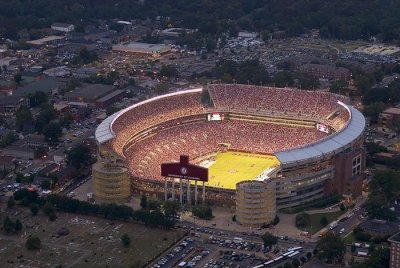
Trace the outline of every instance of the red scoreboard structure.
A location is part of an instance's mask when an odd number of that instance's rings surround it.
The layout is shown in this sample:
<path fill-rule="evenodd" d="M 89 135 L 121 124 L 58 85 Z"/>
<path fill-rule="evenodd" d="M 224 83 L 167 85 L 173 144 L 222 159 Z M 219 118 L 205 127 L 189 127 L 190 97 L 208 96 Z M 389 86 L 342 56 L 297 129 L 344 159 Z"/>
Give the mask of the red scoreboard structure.
<path fill-rule="evenodd" d="M 179 200 L 182 205 L 183 201 L 183 179 L 187 184 L 187 203 L 190 204 L 191 200 L 190 181 L 194 181 L 195 189 L 194 196 L 196 205 L 198 202 L 198 182 L 202 182 L 202 201 L 204 204 L 205 198 L 205 184 L 208 180 L 208 169 L 200 166 L 194 165 L 189 163 L 189 157 L 186 155 L 180 155 L 180 163 L 165 163 L 161 164 L 161 174 L 165 179 L 165 200 L 169 199 L 168 198 L 168 182 L 171 181 L 171 196 L 172 200 L 175 200 L 175 184 L 176 180 L 179 180 Z"/>

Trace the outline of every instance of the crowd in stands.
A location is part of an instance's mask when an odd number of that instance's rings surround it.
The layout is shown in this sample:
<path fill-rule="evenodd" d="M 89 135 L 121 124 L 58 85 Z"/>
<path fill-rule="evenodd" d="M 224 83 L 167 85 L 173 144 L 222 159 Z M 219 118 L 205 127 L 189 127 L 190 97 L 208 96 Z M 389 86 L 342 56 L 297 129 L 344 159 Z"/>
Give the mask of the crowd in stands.
<path fill-rule="evenodd" d="M 249 85 L 229 84 L 208 85 L 208 90 L 215 107 L 219 109 L 262 112 L 273 114 L 274 113 L 291 115 L 321 120 L 329 115 L 336 109 L 338 100 L 345 102 L 345 97 L 326 92 L 316 91 L 308 91 L 289 88 L 274 88 Z"/>
<path fill-rule="evenodd" d="M 231 150 L 270 154 L 315 142 L 325 137 L 326 134 L 318 131 L 314 128 L 291 127 L 274 124 L 262 124 L 252 123 L 235 120 L 223 120 L 225 121 L 209 122 L 205 121 L 183 125 L 176 127 L 164 130 L 128 148 L 125 153 L 129 168 L 134 176 L 138 177 L 153 178 L 161 179 L 160 174 L 160 167 L 161 163 L 178 161 L 180 155 L 185 154 L 190 155 L 192 159 L 201 156 L 213 153 L 221 150 L 222 146 L 227 146 Z"/>
<path fill-rule="evenodd" d="M 191 93 L 189 94 L 177 95 L 166 98 L 162 98 L 151 102 L 145 103 L 122 114 L 117 118 L 112 126 L 113 131 L 118 134 L 112 142 L 114 150 L 121 155 L 123 147 L 127 140 L 135 134 L 140 131 L 168 120 L 171 120 L 185 116 L 204 113 L 204 108 L 201 103 L 200 93 Z"/>
<path fill-rule="evenodd" d="M 178 126 L 174 123 L 183 117 L 188 118 L 193 117 L 207 113 L 207 109 L 201 104 L 201 92 L 176 95 L 158 99 L 142 104 L 122 113 L 115 121 L 112 126 L 112 130 L 117 134 L 110 145 L 114 151 L 120 155 L 125 155 L 133 176 L 149 178 L 160 178 L 160 164 L 164 162 L 177 161 L 180 154 L 188 154 L 193 158 L 219 151 L 222 143 L 228 145 L 230 150 L 236 150 L 257 153 L 271 154 L 312 143 L 325 137 L 325 133 L 319 132 L 315 128 L 293 127 L 270 123 L 253 123 L 236 120 L 227 120 L 216 122 L 209 122 L 202 120 L 189 123 L 179 122 L 180 126 L 167 129 L 162 127 L 166 124 Z M 349 118 L 349 114 L 338 105 L 337 100 L 346 102 L 345 97 L 323 92 L 306 91 L 287 88 L 275 88 L 232 84 L 234 85 L 211 85 L 207 87 L 214 106 L 211 111 L 244 111 L 253 113 L 291 116 L 300 119 L 305 118 L 328 124 L 337 131 L 345 126 Z M 154 126 L 158 126 L 158 131 L 146 134 L 141 133 L 137 143 L 132 141 L 132 145 L 126 150 L 129 140 L 137 134 Z M 340 111 L 335 117 L 335 111 Z"/>

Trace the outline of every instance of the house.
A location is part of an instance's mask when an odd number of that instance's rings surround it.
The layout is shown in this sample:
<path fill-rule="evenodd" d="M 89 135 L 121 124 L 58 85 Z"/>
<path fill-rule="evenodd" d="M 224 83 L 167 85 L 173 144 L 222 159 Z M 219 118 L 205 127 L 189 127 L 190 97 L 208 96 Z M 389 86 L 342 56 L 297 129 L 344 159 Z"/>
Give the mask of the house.
<path fill-rule="evenodd" d="M 39 92 L 43 92 L 49 95 L 57 94 L 59 90 L 65 83 L 51 77 L 42 80 L 36 81 L 19 88 L 13 92 L 14 97 L 15 96 L 25 96 L 29 94 L 33 94 L 38 91 Z"/>
<path fill-rule="evenodd" d="M 74 31 L 74 29 L 75 29 L 73 24 L 61 23 L 54 23 L 51 25 L 51 29 L 57 31 L 68 33 Z"/>
<path fill-rule="evenodd" d="M 0 114 L 13 114 L 21 107 L 29 107 L 29 100 L 23 97 L 19 96 L 6 96 L 1 98 L 0 99 Z"/>
<path fill-rule="evenodd" d="M 395 233 L 399 232 L 399 225 L 395 223 L 382 220 L 372 219 L 371 220 L 367 220 L 361 223 L 359 226 L 363 231 L 373 236 L 387 236 L 392 235 Z"/>

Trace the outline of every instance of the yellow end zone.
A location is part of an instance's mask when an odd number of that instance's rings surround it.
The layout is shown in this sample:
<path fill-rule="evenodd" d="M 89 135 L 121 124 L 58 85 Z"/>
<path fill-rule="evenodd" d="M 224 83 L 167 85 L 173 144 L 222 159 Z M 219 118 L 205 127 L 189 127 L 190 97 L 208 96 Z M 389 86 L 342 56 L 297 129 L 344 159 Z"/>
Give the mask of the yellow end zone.
<path fill-rule="evenodd" d="M 206 184 L 207 186 L 227 189 L 236 189 L 236 184 L 241 181 L 254 179 L 266 169 L 272 167 L 277 166 L 280 164 L 278 159 L 272 155 L 265 155 L 236 152 L 230 152 L 218 153 L 215 161 L 209 168 L 209 180 Z"/>

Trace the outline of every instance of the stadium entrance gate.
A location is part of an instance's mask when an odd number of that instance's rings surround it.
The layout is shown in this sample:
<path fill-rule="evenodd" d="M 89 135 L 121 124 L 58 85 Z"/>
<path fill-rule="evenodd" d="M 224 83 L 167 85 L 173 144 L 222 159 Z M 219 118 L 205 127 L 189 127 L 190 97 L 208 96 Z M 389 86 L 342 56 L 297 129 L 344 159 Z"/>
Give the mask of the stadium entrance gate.
<path fill-rule="evenodd" d="M 205 184 L 208 180 L 208 169 L 206 168 L 195 165 L 189 163 L 189 157 L 186 155 L 180 155 L 180 163 L 163 163 L 161 166 L 161 174 L 165 179 L 165 184 L 164 188 L 165 192 L 165 200 L 169 199 L 168 198 L 168 181 L 171 177 L 172 187 L 172 199 L 175 200 L 175 182 L 177 178 L 179 181 L 179 200 L 182 205 L 183 201 L 183 180 L 187 180 L 187 200 L 188 204 L 191 204 L 191 199 L 190 182 L 194 180 L 195 190 L 195 204 L 199 203 L 198 202 L 198 182 L 202 182 L 202 203 L 206 202 L 205 201 Z"/>

